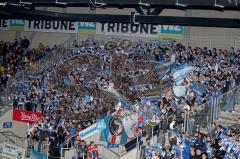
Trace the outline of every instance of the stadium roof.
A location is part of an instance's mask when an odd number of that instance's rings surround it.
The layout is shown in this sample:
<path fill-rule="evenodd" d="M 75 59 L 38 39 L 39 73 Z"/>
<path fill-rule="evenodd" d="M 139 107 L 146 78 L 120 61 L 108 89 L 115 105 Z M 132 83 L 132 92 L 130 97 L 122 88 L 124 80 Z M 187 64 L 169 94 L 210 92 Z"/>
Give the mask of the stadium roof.
<path fill-rule="evenodd" d="M 192 17 L 184 17 L 174 16 L 170 17 L 160 16 L 158 15 L 165 9 L 177 9 L 184 10 L 188 9 L 215 10 L 222 11 L 229 10 L 233 10 L 238 11 L 240 7 L 240 0 L 7 0 L 1 0 L 0 7 L 0 18 L 9 19 L 33 19 L 64 20 L 102 22 L 114 22 L 139 23 L 150 23 L 172 25 L 197 26 L 224 27 L 240 28 L 240 19 L 220 18 Z M 77 13 L 68 13 L 54 12 L 38 10 L 36 8 L 42 6 L 46 6 L 63 7 L 61 8 L 70 7 L 87 7 L 93 9 L 99 7 L 99 8 L 104 7 L 105 9 L 112 8 L 133 8 L 137 11 L 134 13 L 129 13 L 129 15 L 103 14 Z"/>
<path fill-rule="evenodd" d="M 240 0 L 1 0 L 1 3 L 15 4 L 22 3 L 29 4 L 37 6 L 48 5 L 65 4 L 69 6 L 77 6 L 75 5 L 82 6 L 102 5 L 106 5 L 108 7 L 120 7 L 118 6 L 125 7 L 134 7 L 138 5 L 149 6 L 155 7 L 158 6 L 170 8 L 176 8 L 184 6 L 190 8 L 196 8 L 206 9 L 206 7 L 212 9 L 224 6 L 225 9 L 235 9 L 239 8 L 239 6 Z"/>

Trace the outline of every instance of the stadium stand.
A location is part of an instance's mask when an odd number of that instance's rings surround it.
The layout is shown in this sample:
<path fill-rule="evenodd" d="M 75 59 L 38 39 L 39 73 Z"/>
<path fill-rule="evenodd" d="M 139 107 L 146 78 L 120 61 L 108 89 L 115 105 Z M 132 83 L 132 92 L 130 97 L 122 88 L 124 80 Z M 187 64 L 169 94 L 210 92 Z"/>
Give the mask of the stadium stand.
<path fill-rule="evenodd" d="M 197 1 L 177 0 L 172 1 L 164 0 L 159 1 L 151 0 L 124 0 L 120 2 L 107 0 L 57 1 L 14 0 L 8 1 L 1 0 L 0 5 L 0 62 L 0 158 L 33 159 L 240 159 L 240 70 L 239 29 L 240 25 L 238 1 L 224 0 L 220 1 L 208 0 Z"/>
<path fill-rule="evenodd" d="M 169 41 L 168 46 L 156 45 L 152 45 L 156 42 L 148 42 L 152 47 L 137 46 L 142 50 L 141 54 L 149 54 L 138 59 L 139 55 L 132 56 L 132 54 L 122 53 L 116 53 L 111 57 L 106 53 L 97 45 L 80 46 L 69 51 L 66 57 L 54 64 L 50 63 L 40 67 L 44 67 L 40 73 L 28 76 L 26 81 L 20 82 L 16 85 L 16 89 L 13 93 L 13 109 L 26 110 L 43 114 L 37 123 L 30 124 L 27 133 L 28 149 L 32 149 L 37 152 L 45 152 L 51 157 L 61 157 L 63 149 L 67 149 L 76 148 L 78 157 L 98 156 L 97 146 L 92 141 L 89 145 L 77 135 L 82 131 L 109 114 L 116 114 L 120 115 L 123 123 L 124 116 L 128 116 L 137 113 L 138 123 L 135 127 L 134 137 L 140 133 L 142 137 L 135 141 L 133 140 L 125 145 L 126 150 L 129 151 L 136 146 L 136 142 L 143 141 L 141 148 L 142 157 L 149 158 L 163 154 L 177 157 L 181 154 L 190 152 L 190 149 L 196 150 L 197 155 L 207 156 L 216 155 L 220 151 L 220 147 L 216 146 L 210 150 L 202 145 L 211 140 L 215 139 L 220 142 L 222 140 L 227 140 L 229 144 L 224 146 L 224 150 L 221 149 L 222 156 L 226 150 L 233 151 L 230 155 L 235 155 L 238 151 L 234 142 L 231 137 L 233 134 L 238 136 L 238 131 L 229 128 L 229 135 L 223 126 L 219 125 L 209 132 L 213 134 L 203 134 L 198 131 L 201 130 L 208 131 L 211 121 L 204 120 L 212 120 L 202 116 L 214 113 L 208 110 L 212 105 L 206 103 L 213 100 L 219 100 L 221 110 L 233 111 L 235 106 L 239 104 L 239 89 L 234 90 L 239 84 L 239 52 L 232 49 L 231 53 L 225 50 L 207 50 L 207 48 L 185 48 L 184 46 L 173 41 Z M 156 69 L 160 66 L 154 64 L 159 62 L 158 56 L 163 56 L 162 63 L 168 63 L 173 55 L 175 56 L 174 64 L 167 66 L 167 71 L 160 75 Z M 159 76 L 162 85 L 167 85 L 176 89 L 160 88 L 165 92 L 161 94 L 144 94 L 146 90 L 157 89 Z M 150 147 L 144 145 L 153 139 L 155 135 L 160 136 L 159 143 Z M 228 91 L 232 91 L 236 95 L 221 102 Z M 170 139 L 170 152 L 164 146 L 167 139 Z M 162 134 L 167 133 L 168 136 L 162 144 Z M 185 137 L 185 133 L 195 135 L 195 137 Z M 220 129 L 224 129 L 226 133 L 219 134 Z M 188 143 L 188 147 L 182 148 L 181 145 Z M 152 60 L 149 55 L 156 57 Z M 135 81 L 129 84 L 134 77 Z M 202 140 L 200 145 L 197 140 Z M 146 70 L 146 68 L 152 68 L 152 70 Z M 180 86 L 181 92 L 177 91 Z M 117 108 L 118 102 L 121 106 Z M 94 49 L 89 51 L 89 47 Z M 135 70 L 140 70 L 137 72 L 132 72 Z M 149 49 L 148 53 L 144 51 Z M 112 76 L 109 75 L 111 70 Z M 144 121 L 139 122 L 140 119 Z M 142 149 L 145 146 L 144 151 Z"/>

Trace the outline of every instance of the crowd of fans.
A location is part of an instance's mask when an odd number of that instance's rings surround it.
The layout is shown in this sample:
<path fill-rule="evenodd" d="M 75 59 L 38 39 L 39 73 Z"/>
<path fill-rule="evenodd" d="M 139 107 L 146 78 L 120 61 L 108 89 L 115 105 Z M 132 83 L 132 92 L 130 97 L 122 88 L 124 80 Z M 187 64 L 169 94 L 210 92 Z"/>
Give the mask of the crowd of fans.
<path fill-rule="evenodd" d="M 216 123 L 213 123 L 211 128 L 207 134 L 202 133 L 197 131 L 193 136 L 187 136 L 186 134 L 177 132 L 171 132 L 169 141 L 170 145 L 169 149 L 165 148 L 164 144 L 160 143 L 151 147 L 147 147 L 144 151 L 143 158 L 150 159 L 208 159 L 236 159 L 240 158 L 240 131 L 239 127 L 240 123 L 240 117 L 237 123 L 227 128 L 221 125 L 216 125 Z"/>
<path fill-rule="evenodd" d="M 0 63 L 0 81 L 1 89 L 2 91 L 3 87 L 7 85 L 7 83 L 8 79 L 12 78 L 17 72 L 17 71 L 25 69 L 28 67 L 33 66 L 35 62 L 44 57 L 46 53 L 49 53 L 52 49 L 51 50 L 48 46 L 44 46 L 41 42 L 38 48 L 30 49 L 29 47 L 30 43 L 26 36 L 25 38 L 16 39 L 12 42 L 8 42 L 0 41 L 0 48 L 1 58 L 2 56 Z"/>
<path fill-rule="evenodd" d="M 97 147 L 91 143 L 87 149 L 85 142 L 76 137 L 79 132 L 96 122 L 96 120 L 115 111 L 115 106 L 120 102 L 133 105 L 138 102 L 138 108 L 131 109 L 143 116 L 148 112 L 151 112 L 145 120 L 149 119 L 156 123 L 160 123 L 160 133 L 165 133 L 167 129 L 173 129 L 184 122 L 184 112 L 189 111 L 196 112 L 202 104 L 215 97 L 217 97 L 238 85 L 240 81 L 240 54 L 231 47 L 231 51 L 202 48 L 185 48 L 184 46 L 173 41 L 164 44 L 156 41 L 145 43 L 139 42 L 128 48 L 118 48 L 110 51 L 94 42 L 86 41 L 79 46 L 76 42 L 74 45 L 75 48 L 69 52 L 68 57 L 52 65 L 43 65 L 44 69 L 39 75 L 29 76 L 27 80 L 23 83 L 17 83 L 13 104 L 14 108 L 23 108 L 32 111 L 37 111 L 42 113 L 44 117 L 37 123 L 29 126 L 28 133 L 29 142 L 37 151 L 42 151 L 42 145 L 45 143 L 49 144 L 49 156 L 60 156 L 60 149 L 73 146 L 83 150 L 90 151 Z M 47 52 L 52 50 L 40 44 L 39 49 L 28 49 L 29 41 L 25 38 L 22 40 L 16 41 L 12 44 L 2 44 L 2 49 L 12 53 L 3 53 L 4 59 L 8 59 L 9 63 L 2 64 L 7 70 L 3 71 L 2 82 L 10 72 L 14 74 L 21 66 L 25 67 L 38 60 Z M 171 88 L 165 88 L 162 94 L 157 94 L 160 98 L 143 103 L 142 97 L 148 96 L 145 91 L 167 84 L 185 86 L 190 88 L 185 95 L 179 98 L 172 95 Z M 171 71 L 183 64 L 189 64 L 197 68 L 181 82 L 176 84 Z M 175 63 L 174 67 L 169 68 L 165 80 L 160 78 L 155 64 L 158 60 L 164 63 L 171 62 Z M 204 93 L 193 88 L 194 83 L 203 86 L 206 90 Z M 199 154 L 198 147 L 193 145 L 194 148 Z M 133 53 L 135 50 L 141 50 L 140 53 Z M 114 90 L 108 88 L 112 83 Z M 227 107 L 227 109 L 232 111 L 233 107 Z M 202 141 L 204 137 L 202 134 Z M 211 142 L 213 138 L 211 135 Z"/>
<path fill-rule="evenodd" d="M 75 138 L 80 131 L 90 126 L 98 119 L 114 110 L 117 100 L 118 99 L 104 90 L 103 86 L 108 83 L 108 78 L 102 74 L 97 73 L 107 70 L 100 66 L 104 64 L 94 55 L 83 56 L 76 56 L 65 59 L 53 65 L 43 66 L 46 68 L 39 75 L 29 76 L 27 81 L 24 83 L 18 83 L 16 86 L 15 98 L 13 104 L 14 108 L 23 108 L 30 111 L 40 111 L 45 116 L 36 124 L 30 125 L 28 131 L 29 146 L 38 151 L 42 151 L 42 145 L 48 145 L 49 155 L 51 157 L 60 157 L 60 148 L 71 148 L 72 146 L 79 147 L 79 142 L 82 143 L 82 141 Z M 97 156 L 96 150 L 92 148 L 90 143 L 90 147 L 86 147 L 87 155 L 92 155 Z M 94 66 L 88 65 L 94 62 Z M 78 155 L 84 155 L 82 153 Z"/>

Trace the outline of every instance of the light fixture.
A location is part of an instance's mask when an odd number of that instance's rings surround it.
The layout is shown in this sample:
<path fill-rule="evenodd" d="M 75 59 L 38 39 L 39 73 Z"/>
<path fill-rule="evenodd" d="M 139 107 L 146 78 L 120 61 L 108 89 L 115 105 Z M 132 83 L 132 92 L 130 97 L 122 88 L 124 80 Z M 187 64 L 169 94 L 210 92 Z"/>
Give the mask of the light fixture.
<path fill-rule="evenodd" d="M 6 6 L 7 4 L 7 2 L 4 3 L 0 2 L 0 6 Z"/>
<path fill-rule="evenodd" d="M 92 0 L 88 0 L 91 2 L 92 6 L 92 7 L 97 8 L 102 7 L 108 4 L 105 3 L 103 2 L 97 2 L 97 0 L 96 0 L 93 2 Z"/>
<path fill-rule="evenodd" d="M 104 6 L 108 4 L 101 2 L 99 2 L 95 1 L 95 5 Z"/>
<path fill-rule="evenodd" d="M 235 0 L 235 6 L 238 6 L 238 2 L 239 1 Z"/>
<path fill-rule="evenodd" d="M 179 0 L 177 0 L 175 5 L 178 6 L 183 7 L 187 7 L 187 5 L 185 4 L 179 3 Z"/>
<path fill-rule="evenodd" d="M 67 3 L 63 2 L 58 2 L 58 0 L 56 0 L 56 2 L 54 3 L 62 5 L 67 5 Z"/>
<path fill-rule="evenodd" d="M 21 0 L 20 1 L 19 3 L 22 4 L 27 5 L 31 5 L 33 4 L 29 2 L 25 2 Z"/>
<path fill-rule="evenodd" d="M 151 5 L 148 3 L 144 3 L 140 0 L 139 1 L 139 3 L 138 4 L 142 6 L 147 6 L 147 7 Z"/>
<path fill-rule="evenodd" d="M 217 0 L 215 0 L 214 7 L 223 8 L 225 7 L 222 5 L 217 4 Z"/>

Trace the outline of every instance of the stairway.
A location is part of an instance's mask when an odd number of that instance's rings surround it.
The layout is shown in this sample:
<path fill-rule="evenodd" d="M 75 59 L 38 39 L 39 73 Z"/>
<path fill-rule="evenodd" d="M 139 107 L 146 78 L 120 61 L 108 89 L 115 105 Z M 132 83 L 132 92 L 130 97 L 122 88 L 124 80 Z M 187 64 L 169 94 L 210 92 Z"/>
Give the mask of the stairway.
<path fill-rule="evenodd" d="M 240 105 L 239 105 L 235 107 L 234 111 L 230 112 L 226 111 L 221 111 L 219 115 L 219 117 L 217 121 L 214 122 L 217 124 L 219 124 L 225 126 L 225 127 L 230 126 L 231 126 L 237 123 L 238 119 L 239 117 L 240 119 Z"/>

